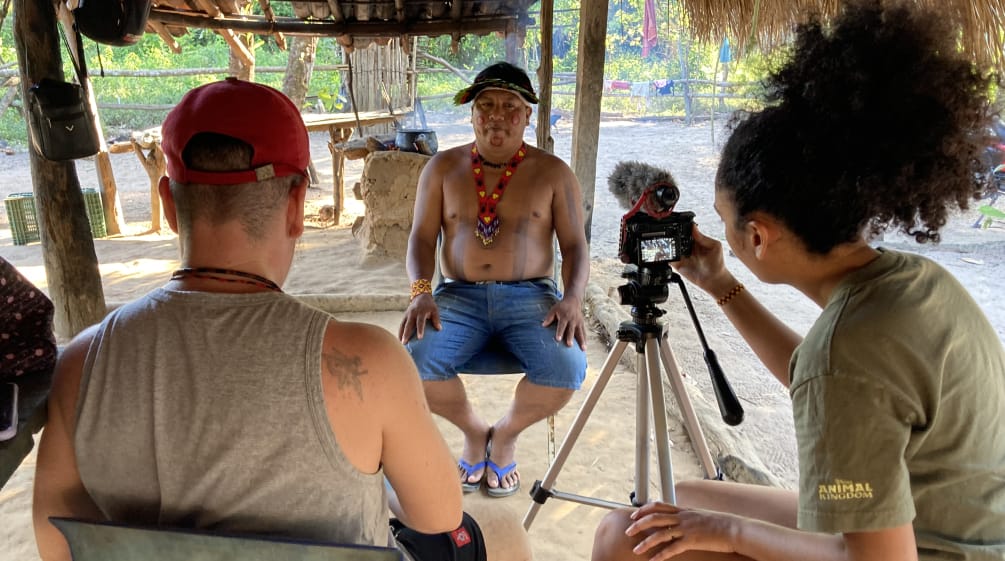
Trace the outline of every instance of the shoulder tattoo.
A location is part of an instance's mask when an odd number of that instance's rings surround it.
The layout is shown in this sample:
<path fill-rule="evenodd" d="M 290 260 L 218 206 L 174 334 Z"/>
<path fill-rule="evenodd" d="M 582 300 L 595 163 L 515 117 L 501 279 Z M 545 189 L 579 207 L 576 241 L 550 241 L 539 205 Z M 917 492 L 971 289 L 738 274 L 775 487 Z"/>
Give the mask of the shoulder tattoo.
<path fill-rule="evenodd" d="M 363 396 L 361 378 L 367 374 L 366 370 L 361 368 L 362 359 L 358 356 L 352 356 L 345 354 L 334 348 L 326 348 L 322 354 L 322 360 L 330 376 L 335 378 L 340 391 L 354 391 L 362 402 Z"/>

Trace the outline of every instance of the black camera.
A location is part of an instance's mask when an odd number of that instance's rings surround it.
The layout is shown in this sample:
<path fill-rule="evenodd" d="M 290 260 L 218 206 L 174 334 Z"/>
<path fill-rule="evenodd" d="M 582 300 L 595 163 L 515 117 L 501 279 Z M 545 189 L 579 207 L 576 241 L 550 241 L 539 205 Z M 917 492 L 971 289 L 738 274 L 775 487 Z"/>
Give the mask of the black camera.
<path fill-rule="evenodd" d="M 636 265 L 640 267 L 648 265 L 668 264 L 691 254 L 693 243 L 692 229 L 695 215 L 693 212 L 675 212 L 664 218 L 654 218 L 648 215 L 639 213 L 623 220 L 620 248 L 620 255 L 622 262 Z"/>
<path fill-rule="evenodd" d="M 663 184 L 646 191 L 633 209 L 622 218 L 619 253 L 622 262 L 640 267 L 669 264 L 691 254 L 693 246 L 693 227 L 695 214 L 691 212 L 671 212 L 680 194 L 672 184 Z"/>

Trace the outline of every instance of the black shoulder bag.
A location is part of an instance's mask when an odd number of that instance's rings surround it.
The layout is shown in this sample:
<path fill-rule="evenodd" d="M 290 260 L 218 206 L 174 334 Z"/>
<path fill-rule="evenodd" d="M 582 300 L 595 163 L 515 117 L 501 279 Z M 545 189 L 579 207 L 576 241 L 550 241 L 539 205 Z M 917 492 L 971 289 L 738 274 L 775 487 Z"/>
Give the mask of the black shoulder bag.
<path fill-rule="evenodd" d="M 86 88 L 86 68 L 81 41 L 82 37 L 74 25 L 79 57 L 70 56 L 80 84 L 45 78 L 31 86 L 28 91 L 28 114 L 31 121 L 29 128 L 31 141 L 35 149 L 46 159 L 57 161 L 76 159 L 94 155 L 99 151 L 100 145 L 92 114 L 88 105 L 88 98 Z"/>

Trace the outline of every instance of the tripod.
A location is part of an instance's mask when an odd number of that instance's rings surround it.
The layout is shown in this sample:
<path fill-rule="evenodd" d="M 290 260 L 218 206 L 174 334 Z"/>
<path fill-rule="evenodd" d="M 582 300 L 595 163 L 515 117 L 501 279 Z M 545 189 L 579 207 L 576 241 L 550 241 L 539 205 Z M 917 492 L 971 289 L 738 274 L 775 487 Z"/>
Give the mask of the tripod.
<path fill-rule="evenodd" d="M 696 415 L 683 383 L 682 376 L 662 325 L 657 321 L 665 312 L 654 305 L 666 299 L 667 283 L 652 285 L 634 280 L 619 289 L 623 303 L 627 299 L 632 302 L 632 321 L 622 322 L 617 332 L 617 341 L 605 361 L 599 377 L 583 403 L 543 479 L 535 481 L 531 493 L 534 502 L 523 519 L 524 529 L 529 530 L 541 506 L 550 498 L 554 498 L 611 509 L 630 505 L 553 490 L 552 486 L 629 343 L 635 343 L 637 358 L 635 480 L 635 489 L 630 495 L 631 505 L 640 506 L 648 501 L 650 440 L 650 421 L 653 421 L 662 500 L 676 504 L 663 384 L 660 374 L 660 362 L 666 371 L 689 437 L 707 479 L 721 479 L 721 475 L 713 460 Z M 743 411 L 718 365 L 715 355 L 708 347 L 683 282 L 678 275 L 668 270 L 656 272 L 655 278 L 678 284 L 705 352 L 705 360 L 711 373 L 721 412 L 727 423 L 735 425 L 742 421 Z M 623 275 L 636 280 L 641 273 L 646 281 L 652 272 L 643 270 L 639 272 L 627 271 Z"/>

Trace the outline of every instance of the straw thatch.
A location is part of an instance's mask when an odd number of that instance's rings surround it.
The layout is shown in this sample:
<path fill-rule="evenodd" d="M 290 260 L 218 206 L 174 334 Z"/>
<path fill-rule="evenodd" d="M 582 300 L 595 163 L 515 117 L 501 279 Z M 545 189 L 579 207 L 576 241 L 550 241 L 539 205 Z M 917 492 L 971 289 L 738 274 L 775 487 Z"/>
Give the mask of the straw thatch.
<path fill-rule="evenodd" d="M 780 45 L 790 38 L 795 23 L 804 21 L 810 13 L 819 13 L 825 20 L 838 12 L 843 2 L 839 0 L 680 0 L 694 35 L 701 39 L 717 42 L 726 36 L 742 52 L 755 45 L 764 50 Z M 962 49 L 981 66 L 1005 71 L 1005 4 L 1001 0 L 914 0 L 915 3 L 943 14 L 960 29 Z"/>

